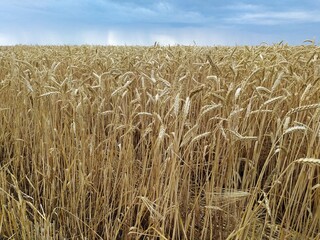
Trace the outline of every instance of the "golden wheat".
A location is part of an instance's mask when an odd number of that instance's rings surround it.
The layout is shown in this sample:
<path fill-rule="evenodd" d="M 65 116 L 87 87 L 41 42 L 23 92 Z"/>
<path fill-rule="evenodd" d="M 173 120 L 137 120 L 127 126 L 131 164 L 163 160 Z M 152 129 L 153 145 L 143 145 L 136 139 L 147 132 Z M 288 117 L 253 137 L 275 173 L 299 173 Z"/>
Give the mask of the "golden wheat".
<path fill-rule="evenodd" d="M 223 239 L 318 239 L 320 230 L 319 182 L 320 135 L 319 106 L 320 93 L 319 76 L 319 47 L 313 44 L 293 47 L 280 43 L 273 45 L 222 47 L 173 46 L 163 47 L 157 44 L 151 47 L 83 46 L 26 46 L 0 47 L 0 239 Z"/>

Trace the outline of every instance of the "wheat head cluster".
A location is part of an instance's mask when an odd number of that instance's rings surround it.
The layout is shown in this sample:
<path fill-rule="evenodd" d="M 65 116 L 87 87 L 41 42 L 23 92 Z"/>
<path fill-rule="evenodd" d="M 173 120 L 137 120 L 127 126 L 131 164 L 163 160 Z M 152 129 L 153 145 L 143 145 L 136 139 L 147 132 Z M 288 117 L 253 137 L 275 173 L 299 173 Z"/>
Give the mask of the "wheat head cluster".
<path fill-rule="evenodd" d="M 313 45 L 290 46 L 281 43 L 272 45 L 226 47 L 172 46 L 131 47 L 127 46 L 24 46 L 0 47 L 0 239 L 160 239 L 320 239 L 320 47 Z"/>

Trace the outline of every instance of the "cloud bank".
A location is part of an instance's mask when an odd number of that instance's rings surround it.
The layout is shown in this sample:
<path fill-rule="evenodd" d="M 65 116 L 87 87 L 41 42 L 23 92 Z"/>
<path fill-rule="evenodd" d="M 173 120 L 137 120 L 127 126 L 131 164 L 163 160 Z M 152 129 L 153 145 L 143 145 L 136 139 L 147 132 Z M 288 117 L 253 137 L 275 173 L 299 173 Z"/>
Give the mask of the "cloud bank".
<path fill-rule="evenodd" d="M 320 16 L 320 2 L 307 0 L 303 2 L 285 0 L 276 2 L 259 0 L 255 1 L 238 1 L 232 0 L 227 2 L 204 0 L 199 1 L 193 0 L 152 1 L 132 0 L 117 1 L 113 0 L 49 0 L 45 1 L 35 0 L 27 0 L 21 1 L 13 0 L 9 2 L 0 1 L 0 45 L 29 44 L 89 44 L 112 45 L 151 45 L 156 41 L 166 45 L 171 44 L 196 45 L 246 45 L 259 44 L 263 42 L 275 43 L 283 40 L 291 44 L 301 44 L 307 38 L 318 38 L 320 34 L 319 26 Z"/>

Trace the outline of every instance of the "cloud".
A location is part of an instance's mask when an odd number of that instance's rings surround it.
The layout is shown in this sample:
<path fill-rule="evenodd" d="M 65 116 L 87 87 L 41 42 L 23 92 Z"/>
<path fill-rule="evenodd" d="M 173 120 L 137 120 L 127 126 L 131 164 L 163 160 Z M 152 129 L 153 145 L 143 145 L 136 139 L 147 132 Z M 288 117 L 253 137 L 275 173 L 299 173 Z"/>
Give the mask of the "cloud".
<path fill-rule="evenodd" d="M 235 38 L 233 38 L 221 30 L 208 28 L 164 28 L 144 28 L 142 27 L 133 29 L 129 28 L 116 28 L 89 30 L 78 30 L 71 33 L 73 34 L 64 34 L 58 31 L 43 30 L 35 31 L 30 35 L 26 30 L 25 32 L 0 34 L 0 45 L 31 44 L 36 44 L 43 45 L 52 44 L 56 45 L 73 44 L 113 45 L 152 45 L 156 42 L 158 42 L 162 45 L 174 45 L 178 44 L 187 45 L 192 45 L 195 43 L 198 45 L 232 45 L 236 43 Z"/>
<path fill-rule="evenodd" d="M 0 1 L 0 44 L 4 45 L 11 44 L 70 44 L 151 45 L 156 41 L 166 45 L 182 44 L 193 45 L 194 41 L 199 45 L 223 45 L 246 44 L 258 44 L 264 41 L 271 42 L 285 40 L 296 43 L 300 41 L 300 35 L 304 39 L 318 34 L 317 25 L 320 21 L 320 11 L 309 1 L 288 7 L 288 0 L 277 2 L 258 0 L 254 2 L 232 0 L 227 3 L 215 0 L 202 0 L 200 5 L 197 0 L 161 0 L 157 1 L 133 0 L 118 1 L 114 0 L 26 0 L 22 1 L 14 0 L 9 2 Z M 284 11 L 280 11 L 284 8 L 286 2 L 286 7 Z"/>
<path fill-rule="evenodd" d="M 264 11 L 248 12 L 240 14 L 234 17 L 226 18 L 226 21 L 230 23 L 240 24 L 267 25 L 291 24 L 302 23 L 315 23 L 320 22 L 320 12 L 316 11 L 308 11 L 298 10 L 296 11 Z"/>
<path fill-rule="evenodd" d="M 16 39 L 13 37 L 9 35 L 3 34 L 0 33 L 0 45 L 13 45 L 17 44 L 17 39 Z"/>
<path fill-rule="evenodd" d="M 173 7 L 170 3 L 162 1 L 160 1 L 155 4 L 156 9 L 160 10 L 158 11 L 167 12 L 172 11 Z"/>
<path fill-rule="evenodd" d="M 239 11 L 250 11 L 257 10 L 263 8 L 263 6 L 254 4 L 250 4 L 239 2 L 231 5 L 227 5 L 223 7 L 222 8 L 226 10 Z"/>
<path fill-rule="evenodd" d="M 286 41 L 290 40 L 291 44 L 302 44 L 303 40 L 314 37 L 314 34 L 307 33 L 297 36 L 296 32 L 283 32 L 279 31 L 270 33 L 262 31 L 259 33 L 253 31 L 241 30 L 234 28 L 227 29 L 211 28 L 166 28 L 148 29 L 142 28 L 138 29 L 122 28 L 116 28 L 112 29 L 90 30 L 80 30 L 72 32 L 72 34 L 64 34 L 58 31 L 34 31 L 32 35 L 27 32 L 14 33 L 0 33 L 0 45 L 32 44 L 45 45 L 57 45 L 74 44 L 78 45 L 82 44 L 101 45 L 153 45 L 156 41 L 163 45 L 174 45 L 178 44 L 185 45 L 194 45 L 195 42 L 198 46 L 227 45 L 225 46 L 240 45 L 258 45 L 265 41 L 270 44 L 279 42 L 283 40 Z"/>
<path fill-rule="evenodd" d="M 209 19 L 199 11 L 189 10 L 166 1 L 159 1 L 155 3 L 143 4 L 132 1 L 109 1 L 97 0 L 93 1 L 85 0 L 74 1 L 68 0 L 55 0 L 41 1 L 37 0 L 33 1 L 29 0 L 22 1 L 13 0 L 12 4 L 4 3 L 0 3 L 0 14 L 2 9 L 6 9 L 12 16 L 13 12 L 16 17 L 15 21 L 9 21 L 14 25 L 18 26 L 27 25 L 39 25 L 48 28 L 64 26 L 64 28 L 77 26 L 81 27 L 84 25 L 96 27 L 103 27 L 107 26 L 111 27 L 117 25 L 131 25 L 135 24 L 142 25 L 142 24 L 149 25 L 153 24 L 165 26 L 180 25 L 204 24 Z M 5 16 L 1 14 L 3 18 L 0 27 L 4 22 L 8 21 L 9 13 Z"/>

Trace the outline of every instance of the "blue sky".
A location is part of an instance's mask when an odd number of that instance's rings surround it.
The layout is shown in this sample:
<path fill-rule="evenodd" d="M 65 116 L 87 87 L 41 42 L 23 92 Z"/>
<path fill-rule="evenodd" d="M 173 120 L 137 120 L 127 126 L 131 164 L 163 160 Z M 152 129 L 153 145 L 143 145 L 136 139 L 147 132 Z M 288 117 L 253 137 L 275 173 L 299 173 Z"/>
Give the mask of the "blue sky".
<path fill-rule="evenodd" d="M 157 1 L 145 0 L 126 0 L 122 1 L 108 0 L 0 0 L 0 45 L 29 44 L 90 44 L 113 45 L 151 45 L 156 41 L 163 45 L 173 45 L 177 44 L 190 45 L 254 45 L 266 42 L 270 44 L 282 41 L 293 45 L 302 44 L 305 39 L 314 39 L 317 44 L 320 39 L 320 0 L 295 1 L 291 0 L 273 1 L 258 0 L 254 1 L 243 1 L 229 0 L 222 1 L 210 0 L 161 0 Z"/>

